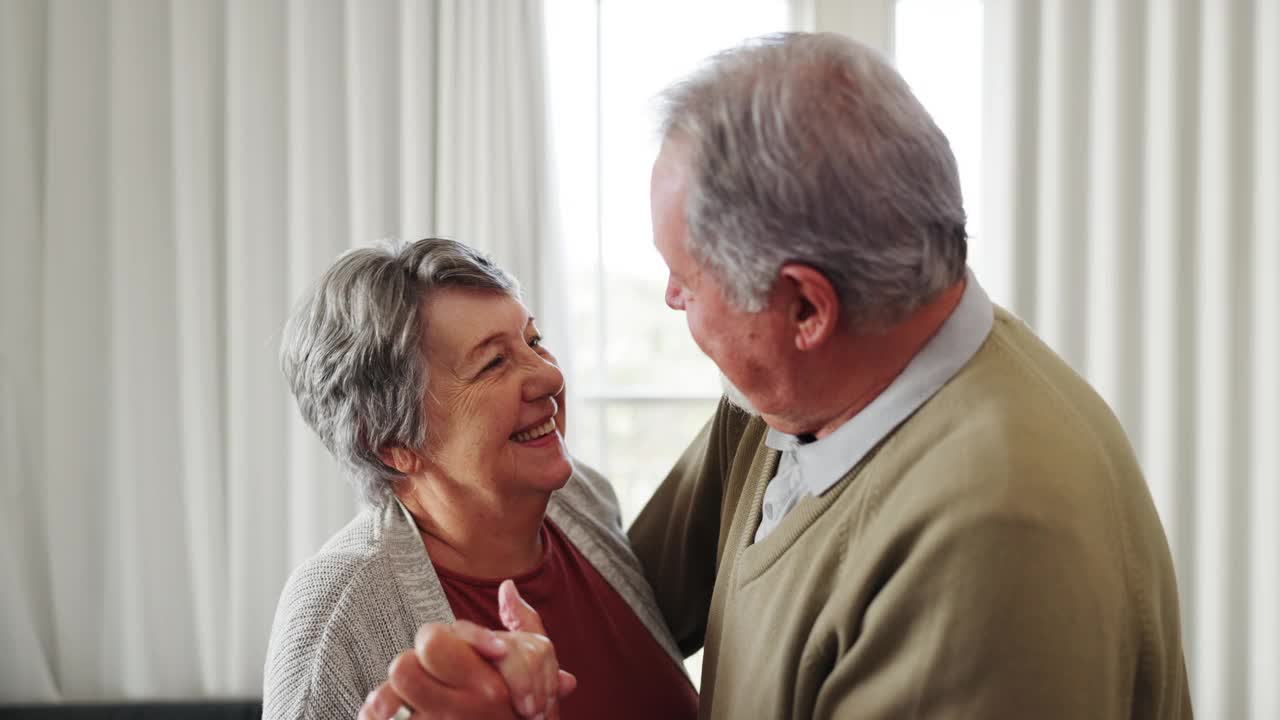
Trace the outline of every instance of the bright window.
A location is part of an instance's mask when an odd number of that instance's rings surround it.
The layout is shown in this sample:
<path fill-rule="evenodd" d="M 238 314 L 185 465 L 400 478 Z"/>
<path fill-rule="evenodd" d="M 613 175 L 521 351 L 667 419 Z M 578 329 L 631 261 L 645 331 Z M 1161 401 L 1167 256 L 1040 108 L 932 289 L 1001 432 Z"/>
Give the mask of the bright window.
<path fill-rule="evenodd" d="M 652 244 L 648 202 L 649 173 L 658 149 L 655 97 L 664 87 L 688 74 L 706 57 L 756 35 L 788 29 L 788 2 L 779 0 L 547 0 L 552 153 L 558 185 L 559 227 L 567 255 L 566 280 L 572 336 L 548 340 L 567 344 L 570 403 L 569 445 L 576 456 L 602 470 L 612 481 L 622 503 L 624 522 L 629 525 L 680 453 L 712 412 L 720 393 L 715 367 L 691 342 L 682 315 L 665 307 L 666 269 Z M 980 242 L 982 1 L 978 0 L 901 0 L 897 6 L 894 40 L 900 69 L 950 140 L 959 163 L 972 235 Z M 696 683 L 700 675 L 700 652 L 686 663 Z"/>
<path fill-rule="evenodd" d="M 551 340 L 569 343 L 571 411 L 569 438 L 574 454 L 605 472 L 615 484 L 629 523 L 713 408 L 720 391 L 715 368 L 691 342 L 682 316 L 662 303 L 667 271 L 652 244 L 648 205 L 649 169 L 657 151 L 655 96 L 668 84 L 688 74 L 706 57 L 752 36 L 787 29 L 787 0 L 551 0 L 548 4 L 548 37 L 554 159 L 558 171 L 560 226 L 568 260 L 566 276 L 573 336 Z M 974 248 L 973 262 L 981 277 L 992 279 L 983 264 L 1002 269 L 1002 262 L 984 256 L 981 241 L 982 0 L 899 0 L 895 20 L 895 55 L 899 68 L 948 137 L 959 162 Z"/>
<path fill-rule="evenodd" d="M 655 97 L 665 86 L 687 75 L 706 57 L 756 35 L 787 29 L 789 4 L 784 0 L 550 0 L 547 4 L 552 143 L 558 181 L 560 230 L 567 261 L 566 281 L 572 337 L 551 338 L 552 343 L 567 343 L 571 406 L 569 443 L 575 455 L 606 473 L 618 491 L 626 523 L 633 519 L 681 451 L 713 410 L 720 389 L 715 369 L 690 340 L 682 314 L 667 309 L 663 301 L 667 270 L 652 245 L 648 203 L 649 170 L 658 150 Z M 894 22 L 895 62 L 949 139 L 959 163 L 973 242 L 972 263 L 986 280 L 1003 262 L 984 256 L 981 240 L 982 0 L 898 0 Z"/>
<path fill-rule="evenodd" d="M 986 290 L 999 302 L 1008 303 L 1004 291 L 1009 265 L 1006 258 L 998 257 L 999 249 L 983 242 L 982 196 L 982 155 L 983 57 L 984 17 L 982 0 L 898 0 L 895 15 L 894 54 L 897 67 L 949 140 L 958 162 L 970 237 L 969 263 Z"/>
<path fill-rule="evenodd" d="M 552 140 L 559 181 L 560 227 L 568 258 L 567 281 L 573 337 L 560 339 L 569 342 L 570 396 L 569 445 L 576 456 L 607 473 L 618 492 L 627 524 L 634 518 L 676 458 L 713 411 L 720 392 L 716 368 L 690 340 L 683 315 L 664 306 L 667 271 L 652 243 L 648 188 L 651 166 L 659 147 L 655 98 L 664 87 L 691 73 L 707 56 L 754 36 L 787 29 L 788 8 L 785 0 L 552 0 L 548 4 L 549 79 L 552 108 Z"/>

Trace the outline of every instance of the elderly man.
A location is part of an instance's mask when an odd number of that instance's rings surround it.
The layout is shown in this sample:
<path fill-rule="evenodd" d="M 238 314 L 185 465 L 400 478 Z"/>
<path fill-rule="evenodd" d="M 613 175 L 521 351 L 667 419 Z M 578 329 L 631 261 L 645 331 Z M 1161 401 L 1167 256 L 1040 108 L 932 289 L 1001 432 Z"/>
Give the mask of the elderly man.
<path fill-rule="evenodd" d="M 966 232 L 956 165 L 946 140 L 898 74 L 871 51 L 836 35 L 792 35 L 770 38 L 726 53 L 668 95 L 662 150 L 654 168 L 651 193 L 655 241 L 670 270 L 667 303 L 685 312 L 691 335 L 724 373 L 728 398 L 629 531 L 665 616 L 685 653 L 705 646 L 702 717 L 1178 718 L 1191 715 L 1179 629 L 1178 600 L 1167 543 L 1137 462 L 1120 425 L 1097 394 L 1019 320 L 991 303 L 965 265 Z"/>
<path fill-rule="evenodd" d="M 655 243 L 670 270 L 666 302 L 686 314 L 690 335 L 725 375 L 726 398 L 628 533 L 681 650 L 705 649 L 699 714 L 705 718 L 809 717 L 1168 718 L 1191 717 L 1173 570 L 1166 539 L 1124 430 L 1097 394 L 1017 318 L 992 304 L 967 266 L 965 220 L 956 166 L 947 141 L 897 73 L 875 53 L 841 36 L 794 34 L 764 38 L 720 55 L 667 95 L 662 148 L 653 170 L 651 196 Z"/>

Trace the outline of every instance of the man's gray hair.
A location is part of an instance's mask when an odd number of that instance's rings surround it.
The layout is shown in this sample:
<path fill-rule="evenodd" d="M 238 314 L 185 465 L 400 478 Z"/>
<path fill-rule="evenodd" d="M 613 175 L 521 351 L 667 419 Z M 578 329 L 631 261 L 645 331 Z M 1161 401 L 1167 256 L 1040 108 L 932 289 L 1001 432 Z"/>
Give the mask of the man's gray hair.
<path fill-rule="evenodd" d="M 948 141 L 896 71 L 876 52 L 845 37 L 832 34 L 786 33 L 761 37 L 715 56 L 689 78 L 663 93 L 662 139 L 684 143 L 690 150 L 690 179 L 685 208 L 690 253 L 718 280 L 732 304 L 748 311 L 760 311 L 783 263 L 800 263 L 824 273 L 839 294 L 847 328 L 872 332 L 896 323 L 964 276 L 967 241 L 958 169 Z"/>
<path fill-rule="evenodd" d="M 482 254 L 457 241 L 431 238 L 411 243 L 390 243 L 347 251 L 327 271 L 294 312 L 287 325 L 280 352 L 281 366 L 303 418 L 347 471 L 364 500 L 376 506 L 390 497 L 393 483 L 404 475 L 381 460 L 378 452 L 394 447 L 422 450 L 426 437 L 423 398 L 428 373 L 420 341 L 426 318 L 419 316 L 424 298 L 434 290 L 444 288 L 476 288 L 520 296 L 517 281 Z"/>

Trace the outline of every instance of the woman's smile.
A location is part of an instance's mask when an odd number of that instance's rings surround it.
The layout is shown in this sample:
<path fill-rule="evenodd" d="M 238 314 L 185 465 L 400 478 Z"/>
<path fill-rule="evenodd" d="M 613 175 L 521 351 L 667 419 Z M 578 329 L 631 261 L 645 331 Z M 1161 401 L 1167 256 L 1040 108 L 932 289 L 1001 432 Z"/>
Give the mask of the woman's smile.
<path fill-rule="evenodd" d="M 516 433 L 510 436 L 511 440 L 519 444 L 534 447 L 539 447 L 549 444 L 559 436 L 554 416 L 547 418 L 530 428 Z"/>

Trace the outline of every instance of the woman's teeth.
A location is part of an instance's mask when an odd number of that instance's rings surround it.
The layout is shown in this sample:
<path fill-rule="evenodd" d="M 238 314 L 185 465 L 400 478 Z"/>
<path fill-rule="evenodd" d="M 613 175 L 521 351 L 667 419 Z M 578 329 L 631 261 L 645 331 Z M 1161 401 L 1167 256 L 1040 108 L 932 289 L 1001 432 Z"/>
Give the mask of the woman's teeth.
<path fill-rule="evenodd" d="M 550 418 L 543 424 L 529 430 L 517 433 L 511 436 L 511 439 L 517 442 L 527 442 L 544 436 L 554 431 L 556 427 L 554 418 Z"/>

